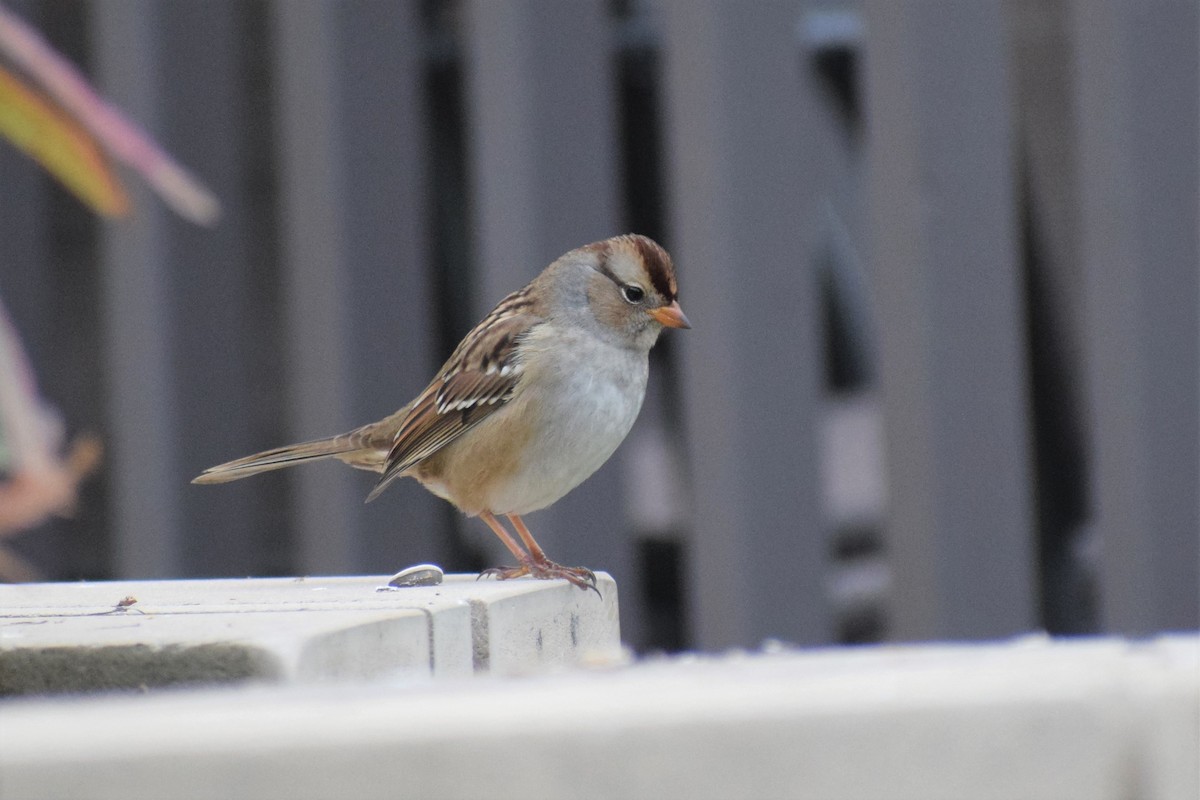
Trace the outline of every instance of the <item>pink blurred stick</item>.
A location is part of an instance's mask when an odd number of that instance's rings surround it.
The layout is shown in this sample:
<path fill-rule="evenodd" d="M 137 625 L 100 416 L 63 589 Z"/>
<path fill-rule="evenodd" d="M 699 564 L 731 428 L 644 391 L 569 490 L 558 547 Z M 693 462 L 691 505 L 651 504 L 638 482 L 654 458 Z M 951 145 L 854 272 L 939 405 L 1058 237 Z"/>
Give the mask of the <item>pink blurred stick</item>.
<path fill-rule="evenodd" d="M 52 99 L 73 116 L 117 159 L 138 172 L 171 208 L 184 217 L 199 224 L 210 225 L 219 217 L 220 207 L 217 198 L 152 141 L 148 135 L 93 91 L 87 82 L 71 63 L 56 53 L 37 32 L 5 7 L 0 4 L 0 52 L 41 86 Z"/>

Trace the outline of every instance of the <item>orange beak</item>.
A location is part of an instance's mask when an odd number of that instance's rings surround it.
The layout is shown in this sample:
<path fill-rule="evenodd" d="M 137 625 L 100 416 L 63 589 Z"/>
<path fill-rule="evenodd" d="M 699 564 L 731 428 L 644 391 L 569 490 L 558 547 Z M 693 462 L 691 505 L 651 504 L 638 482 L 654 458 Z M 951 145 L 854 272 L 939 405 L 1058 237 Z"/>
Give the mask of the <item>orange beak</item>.
<path fill-rule="evenodd" d="M 690 323 L 680 307 L 677 301 L 673 301 L 669 306 L 652 309 L 648 313 L 661 324 L 667 327 L 687 329 L 691 328 Z"/>

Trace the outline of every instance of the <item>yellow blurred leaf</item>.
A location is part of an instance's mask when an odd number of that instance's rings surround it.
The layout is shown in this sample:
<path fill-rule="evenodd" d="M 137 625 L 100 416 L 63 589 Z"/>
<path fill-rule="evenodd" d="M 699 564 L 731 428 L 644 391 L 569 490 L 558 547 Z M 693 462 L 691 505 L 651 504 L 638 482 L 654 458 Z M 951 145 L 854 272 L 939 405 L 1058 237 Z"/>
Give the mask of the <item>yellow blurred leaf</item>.
<path fill-rule="evenodd" d="M 12 73 L 0 68 L 0 133 L 44 167 L 83 202 L 97 212 L 109 216 L 123 216 L 129 211 L 129 201 L 102 153 L 89 134 L 69 117 L 24 85 Z"/>

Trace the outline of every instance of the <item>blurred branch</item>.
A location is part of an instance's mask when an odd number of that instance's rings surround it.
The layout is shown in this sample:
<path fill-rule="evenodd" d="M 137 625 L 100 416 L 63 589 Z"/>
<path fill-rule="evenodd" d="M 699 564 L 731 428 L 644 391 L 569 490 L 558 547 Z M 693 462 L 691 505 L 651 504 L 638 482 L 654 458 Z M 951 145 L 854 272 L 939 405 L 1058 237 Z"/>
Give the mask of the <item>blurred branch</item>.
<path fill-rule="evenodd" d="M 99 440 L 89 436 L 80 437 L 72 444 L 66 456 L 62 456 L 62 432 L 53 415 L 39 400 L 33 375 L 5 310 L 0 306 L 0 379 L 0 465 L 9 475 L 0 486 L 0 540 L 33 526 L 54 514 L 69 514 L 74 507 L 79 483 L 96 469 L 100 461 L 102 449 Z M 14 579 L 13 575 L 0 564 L 0 579 Z M 7 564 L 21 563 L 8 557 Z"/>
<path fill-rule="evenodd" d="M 103 452 L 99 441 L 95 436 L 85 435 L 74 440 L 65 459 L 59 459 L 56 454 L 52 461 L 32 467 L 23 467 L 14 473 L 10 479 L 0 484 L 0 539 L 7 538 L 40 523 L 50 515 L 70 516 L 74 510 L 78 486 L 99 464 Z"/>
<path fill-rule="evenodd" d="M 219 202 L 213 194 L 166 153 L 142 130 L 96 94 L 75 67 L 53 50 L 36 31 L 0 4 L 0 54 L 38 85 L 55 104 L 71 117 L 108 153 L 140 174 L 157 194 L 178 214 L 198 224 L 213 225 L 220 213 Z M 28 107 L 28 100 L 10 91 L 8 97 L 16 97 Z M 6 103 L 6 95 L 0 90 L 0 104 Z M 15 112 L 10 106 L 8 114 L 20 113 L 20 106 Z M 101 214 L 107 212 L 92 203 Z M 42 116 L 43 123 L 54 118 Z M 0 133 L 7 132 L 0 125 Z"/>
<path fill-rule="evenodd" d="M 41 165 L 82 201 L 99 213 L 109 216 L 122 216 L 129 212 L 129 201 L 94 140 L 70 118 L 32 92 L 7 71 L 0 67 L 0 133 Z"/>

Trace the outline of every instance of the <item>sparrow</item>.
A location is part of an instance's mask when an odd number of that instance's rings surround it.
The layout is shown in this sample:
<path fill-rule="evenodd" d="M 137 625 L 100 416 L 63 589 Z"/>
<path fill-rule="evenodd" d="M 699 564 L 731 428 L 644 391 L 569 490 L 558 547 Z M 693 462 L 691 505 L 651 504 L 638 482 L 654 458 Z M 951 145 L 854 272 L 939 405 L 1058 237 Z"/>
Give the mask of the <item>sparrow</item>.
<path fill-rule="evenodd" d="M 520 517 L 555 503 L 604 464 L 630 431 L 643 403 L 648 376 L 648 355 L 664 327 L 691 328 L 679 304 L 675 268 L 668 252 L 647 236 L 628 234 L 585 245 L 561 256 L 525 287 L 507 296 L 466 335 L 430 383 L 409 404 L 383 419 L 335 436 L 269 450 L 208 468 L 193 483 L 220 483 L 309 461 L 333 457 L 354 467 L 381 473 L 366 501 L 374 499 L 399 477 L 410 477 L 469 516 L 481 518 L 516 558 L 517 565 L 491 568 L 480 574 L 504 580 L 527 576 L 538 579 L 565 579 L 581 589 L 595 588 L 595 573 L 584 567 L 569 567 L 550 561 Z M 497 519 L 507 517 L 515 536 Z"/>

